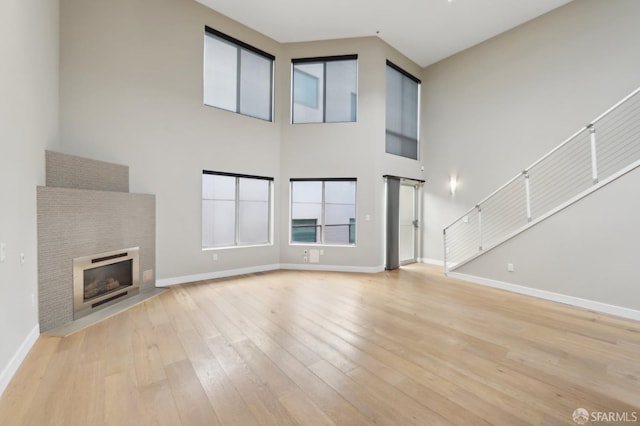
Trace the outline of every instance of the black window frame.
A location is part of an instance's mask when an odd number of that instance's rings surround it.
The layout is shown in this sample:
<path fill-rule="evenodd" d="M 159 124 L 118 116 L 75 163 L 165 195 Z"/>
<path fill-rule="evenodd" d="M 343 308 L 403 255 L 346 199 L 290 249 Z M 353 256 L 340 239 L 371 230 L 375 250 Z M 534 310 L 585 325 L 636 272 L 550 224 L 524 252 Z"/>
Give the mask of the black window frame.
<path fill-rule="evenodd" d="M 289 212 L 290 217 L 289 224 L 289 245 L 303 245 L 308 244 L 312 245 L 327 246 L 354 247 L 357 243 L 357 201 L 358 191 L 357 186 L 358 178 L 347 178 L 290 178 L 290 189 L 291 195 L 290 199 Z M 349 222 L 338 226 L 347 226 L 348 234 L 348 243 L 344 244 L 325 242 L 326 233 L 324 229 L 328 226 L 335 226 L 333 225 L 326 225 L 325 210 L 326 206 L 325 201 L 325 182 L 338 182 L 340 181 L 354 182 L 356 186 L 354 197 L 354 203 L 355 213 L 353 218 L 349 218 Z M 293 228 L 296 227 L 305 228 L 313 225 L 306 224 L 294 225 L 294 220 L 310 221 L 314 219 L 306 218 L 293 218 L 293 182 L 322 182 L 322 213 L 319 223 L 315 223 L 316 234 L 320 234 L 320 242 L 294 241 Z"/>
<path fill-rule="evenodd" d="M 420 154 L 419 145 L 420 133 L 420 104 L 421 84 L 421 80 L 411 74 L 387 59 L 386 65 L 399 73 L 403 76 L 415 82 L 418 86 L 416 120 L 417 118 L 416 131 L 417 137 L 414 139 L 401 133 L 390 131 L 385 122 L 385 153 L 395 155 L 414 160 L 419 160 Z M 406 156 L 388 151 L 386 144 L 386 135 L 390 134 L 401 139 L 415 142 L 416 146 L 416 158 Z"/>
<path fill-rule="evenodd" d="M 273 245 L 273 228 L 275 219 L 273 214 L 274 200 L 274 177 L 243 174 L 206 170 L 202 170 L 202 176 L 207 175 L 213 175 L 231 177 L 236 179 L 235 183 L 236 187 L 235 208 L 234 245 L 204 246 L 204 228 L 201 229 L 202 244 L 202 250 L 228 249 L 242 247 L 252 247 L 269 245 Z M 241 244 L 239 240 L 239 232 L 240 228 L 239 215 L 240 210 L 239 205 L 241 200 L 239 198 L 239 178 L 247 179 L 264 180 L 270 182 L 269 187 L 269 195 L 268 238 L 266 242 L 252 243 Z M 206 198 L 202 197 L 201 200 L 202 205 Z M 204 221 L 204 216 L 201 220 Z"/>
<path fill-rule="evenodd" d="M 228 109 L 213 105 L 205 104 L 205 105 L 246 116 L 270 122 L 274 122 L 274 84 L 275 86 L 274 75 L 275 63 L 276 57 L 265 51 L 233 37 L 205 25 L 205 37 L 210 36 L 221 40 L 235 46 L 237 50 L 237 62 L 236 95 L 236 106 L 235 110 Z M 269 119 L 248 114 L 242 113 L 240 104 L 241 102 L 241 54 L 243 49 L 271 61 L 270 72 L 270 91 L 269 114 Z M 206 72 L 205 68 L 202 73 Z"/>
<path fill-rule="evenodd" d="M 327 80 L 327 62 L 347 61 L 354 60 L 356 61 L 356 81 L 358 81 L 358 54 L 348 54 L 346 55 L 338 55 L 317 57 L 301 58 L 293 58 L 291 61 L 292 66 L 291 83 L 291 124 L 332 123 L 340 123 L 357 122 L 358 116 L 358 104 L 357 100 L 358 94 L 358 89 L 356 85 L 356 108 L 354 120 L 342 121 L 326 121 L 326 117 L 327 113 L 326 108 Z M 295 92 L 294 77 L 296 70 L 294 65 L 301 64 L 309 64 L 312 63 L 323 63 L 323 86 L 322 97 L 323 101 L 322 110 L 322 121 L 314 122 L 295 122 L 294 94 Z M 305 71 L 297 70 L 303 73 L 308 74 Z M 315 79 L 317 77 L 309 75 Z"/>

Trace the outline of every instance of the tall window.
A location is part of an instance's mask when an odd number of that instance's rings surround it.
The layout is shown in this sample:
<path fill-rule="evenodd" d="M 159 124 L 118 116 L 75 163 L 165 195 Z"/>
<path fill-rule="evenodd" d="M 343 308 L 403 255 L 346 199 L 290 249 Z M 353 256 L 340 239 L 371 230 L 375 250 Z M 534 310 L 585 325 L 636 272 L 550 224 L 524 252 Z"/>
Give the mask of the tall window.
<path fill-rule="evenodd" d="M 232 174 L 219 172 L 203 171 L 202 178 L 202 244 L 203 248 L 227 247 L 268 244 L 271 240 L 271 214 L 272 186 L 273 178 Z"/>
<path fill-rule="evenodd" d="M 355 122 L 357 118 L 357 55 L 296 59 L 292 59 L 293 69 L 292 123 L 343 122 Z"/>
<path fill-rule="evenodd" d="M 272 121 L 273 99 L 273 64 L 275 57 L 263 51 L 210 28 L 206 26 L 205 31 L 204 79 L 204 104 L 269 121 Z"/>
<path fill-rule="evenodd" d="M 291 243 L 311 243 L 344 245 L 355 244 L 356 238 L 356 179 L 351 178 L 346 179 L 340 178 L 336 179 L 291 179 Z"/>
<path fill-rule="evenodd" d="M 386 75 L 386 152 L 413 159 L 418 159 L 418 137 L 420 81 L 387 60 Z"/>

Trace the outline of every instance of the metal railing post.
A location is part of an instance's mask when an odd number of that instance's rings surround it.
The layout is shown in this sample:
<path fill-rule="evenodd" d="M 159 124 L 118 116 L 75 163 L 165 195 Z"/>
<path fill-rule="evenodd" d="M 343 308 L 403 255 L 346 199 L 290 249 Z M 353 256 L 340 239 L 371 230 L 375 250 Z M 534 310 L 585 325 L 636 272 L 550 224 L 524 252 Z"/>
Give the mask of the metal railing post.
<path fill-rule="evenodd" d="M 482 210 L 479 204 L 476 207 L 478 214 L 478 227 L 479 247 L 479 251 L 483 250 L 482 229 Z"/>
<path fill-rule="evenodd" d="M 525 180 L 526 205 L 527 221 L 531 223 L 532 217 L 531 209 L 530 188 L 530 178 L 529 174 L 527 170 L 526 169 L 523 173 Z"/>
<path fill-rule="evenodd" d="M 443 264 L 444 272 L 446 275 L 448 271 L 447 262 L 447 236 L 446 234 L 447 228 L 444 228 L 443 231 L 444 252 Z"/>
<path fill-rule="evenodd" d="M 587 126 L 589 128 L 590 134 L 591 157 L 592 163 L 592 176 L 594 185 L 598 183 L 598 169 L 597 162 L 596 139 L 596 131 L 594 126 L 595 125 L 591 124 Z"/>

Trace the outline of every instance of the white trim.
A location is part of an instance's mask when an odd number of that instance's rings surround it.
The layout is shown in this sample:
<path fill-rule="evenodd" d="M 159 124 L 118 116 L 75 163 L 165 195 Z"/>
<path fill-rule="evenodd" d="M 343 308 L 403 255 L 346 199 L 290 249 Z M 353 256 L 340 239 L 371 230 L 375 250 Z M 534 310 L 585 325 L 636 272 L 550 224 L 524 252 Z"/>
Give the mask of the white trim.
<path fill-rule="evenodd" d="M 156 287 L 167 287 L 175 285 L 200 281 L 238 276 L 247 274 L 280 270 L 326 271 L 333 272 L 377 273 L 385 271 L 384 265 L 371 267 L 346 266 L 336 265 L 304 264 L 273 264 L 237 269 L 211 272 L 207 273 L 176 277 L 162 279 L 156 280 Z"/>
<path fill-rule="evenodd" d="M 26 337 L 10 361 L 5 367 L 0 375 L 0 396 L 1 396 L 29 352 L 37 340 L 40 334 L 39 324 L 36 325 Z"/>
<path fill-rule="evenodd" d="M 444 267 L 444 261 L 442 260 L 427 258 L 421 258 L 417 260 L 421 263 Z"/>
<path fill-rule="evenodd" d="M 215 251 L 228 250 L 232 250 L 244 248 L 267 247 L 273 246 L 274 244 L 270 242 L 269 243 L 249 244 L 231 246 L 209 247 L 202 247 L 202 252 Z"/>
<path fill-rule="evenodd" d="M 640 321 L 640 311 L 632 309 L 581 298 L 519 285 L 477 276 L 454 272 L 449 272 L 446 276 L 459 279 L 477 284 L 544 299 L 569 305 L 633 320 Z"/>
<path fill-rule="evenodd" d="M 336 265 L 310 264 L 281 264 L 279 269 L 292 270 L 315 271 L 344 272 L 365 273 L 377 273 L 385 271 L 384 265 L 369 267 L 348 266 Z"/>
<path fill-rule="evenodd" d="M 213 279 L 224 278 L 241 275 L 254 273 L 271 271 L 280 269 L 280 264 L 273 264 L 271 265 L 263 265 L 244 268 L 209 272 L 207 273 L 160 279 L 156 281 L 156 287 L 166 287 L 180 284 Z"/>

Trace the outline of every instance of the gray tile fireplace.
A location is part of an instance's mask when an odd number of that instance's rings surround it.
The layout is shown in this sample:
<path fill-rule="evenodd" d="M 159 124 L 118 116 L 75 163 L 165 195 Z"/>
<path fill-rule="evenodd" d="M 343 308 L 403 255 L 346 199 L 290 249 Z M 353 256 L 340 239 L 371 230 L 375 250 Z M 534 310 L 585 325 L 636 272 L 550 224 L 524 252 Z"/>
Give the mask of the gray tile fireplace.
<path fill-rule="evenodd" d="M 94 311 L 114 304 L 155 287 L 155 195 L 129 193 L 129 167 L 54 152 L 46 151 L 46 186 L 37 188 L 38 222 L 39 321 L 41 331 L 45 332 L 72 322 Z M 79 279 L 81 274 L 83 289 L 74 293 L 74 280 L 77 289 Z"/>

